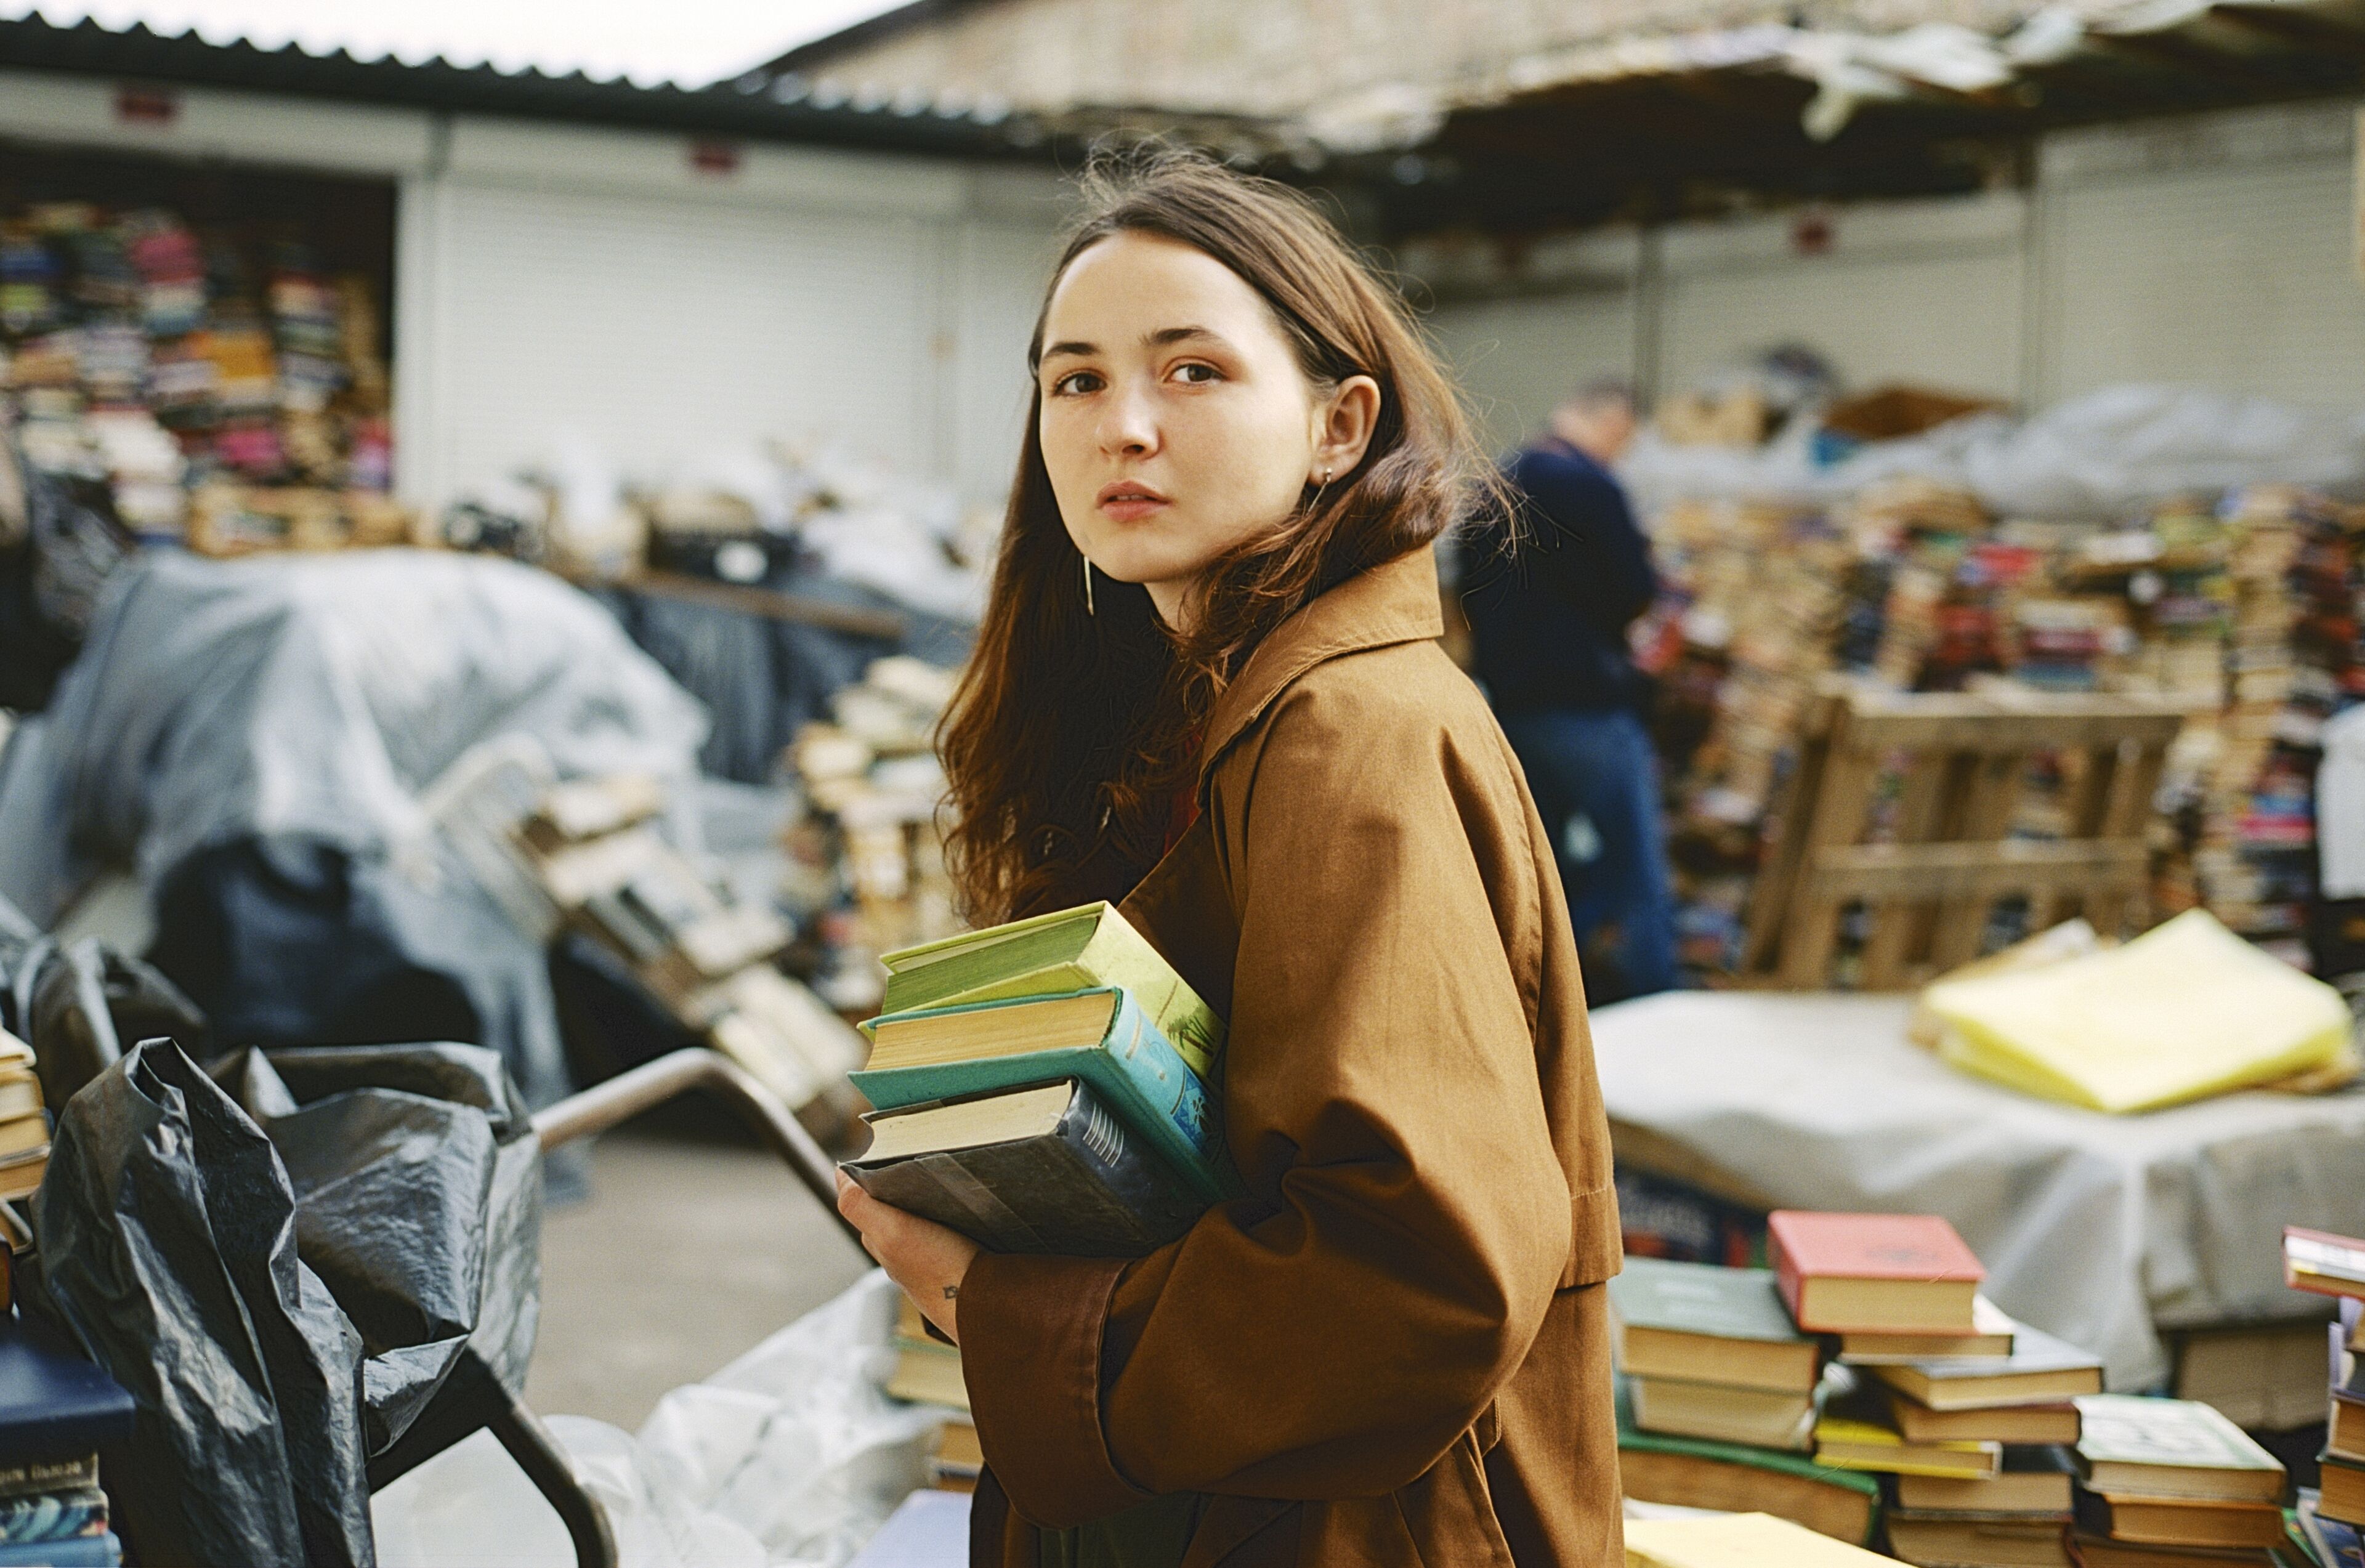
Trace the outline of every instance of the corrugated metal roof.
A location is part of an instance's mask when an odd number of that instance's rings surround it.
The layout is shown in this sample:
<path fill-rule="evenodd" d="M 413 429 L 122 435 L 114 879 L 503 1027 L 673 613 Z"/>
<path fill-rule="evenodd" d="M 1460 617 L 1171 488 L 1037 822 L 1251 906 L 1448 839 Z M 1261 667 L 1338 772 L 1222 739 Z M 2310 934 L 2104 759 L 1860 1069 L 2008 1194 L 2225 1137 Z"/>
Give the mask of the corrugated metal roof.
<path fill-rule="evenodd" d="M 266 49 L 248 41 L 211 42 L 193 31 L 168 36 L 139 24 L 115 30 L 88 20 L 62 27 L 35 16 L 0 21 L 0 66 L 165 84 L 248 90 L 323 99 L 792 142 L 900 151 L 972 158 L 1040 158 L 1052 145 L 1040 123 L 985 95 L 902 94 L 857 97 L 765 70 L 702 88 L 635 84 L 628 80 L 457 65 L 439 58 L 411 64 L 394 58 L 361 59 L 344 51 L 313 54 L 293 44 Z"/>

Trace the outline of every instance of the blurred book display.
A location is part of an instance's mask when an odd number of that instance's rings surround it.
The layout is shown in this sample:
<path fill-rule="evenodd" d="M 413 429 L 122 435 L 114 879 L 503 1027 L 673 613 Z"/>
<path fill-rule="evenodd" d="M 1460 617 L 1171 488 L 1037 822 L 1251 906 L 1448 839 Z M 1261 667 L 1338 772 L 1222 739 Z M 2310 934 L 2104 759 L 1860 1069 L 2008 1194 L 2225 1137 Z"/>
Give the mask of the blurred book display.
<path fill-rule="evenodd" d="M 704 879 L 656 830 L 655 821 L 667 803 L 663 789 L 655 779 L 620 775 L 568 781 L 551 788 L 514 831 L 511 846 L 557 919 L 597 943 L 686 1029 L 701 1035 L 795 1110 L 825 1095 L 857 1058 L 860 1038 L 804 988 L 771 962 L 790 938 L 789 928 L 774 911 L 740 902 Z"/>
<path fill-rule="evenodd" d="M 21 409 L 19 441 L 36 468 L 103 488 L 117 518 L 130 533 L 218 554 L 405 542 L 414 531 L 410 512 L 391 501 L 391 386 L 377 284 L 358 272 L 331 273 L 304 223 L 191 222 L 185 214 L 154 204 L 116 209 L 85 201 L 50 201 L 0 211 L 0 387 Z"/>
<path fill-rule="evenodd" d="M 2165 913 L 2204 906 L 2237 935 L 2303 963 L 2316 889 L 2315 773 L 2324 722 L 2365 692 L 2365 647 L 2355 633 L 2353 586 L 2365 572 L 2365 511 L 2294 486 L 2268 485 L 2153 503 L 2113 521 L 2054 521 L 1993 514 L 1971 493 L 1924 478 L 1900 476 L 1821 504 L 1758 498 L 1669 499 L 1649 519 L 1663 599 L 1634 633 L 1661 693 L 1654 725 L 1668 781 L 1683 960 L 1704 973 L 1738 969 L 1745 904 L 1773 806 L 1819 681 L 1845 676 L 1910 691 L 1959 690 L 1994 683 L 2022 689 L 2124 692 L 2189 701 L 2191 714 L 2162 782 L 2150 902 Z M 2079 786 L 2039 757 L 2028 757 L 2010 833 L 2034 841 L 2056 835 Z M 1875 809 L 1894 809 L 1876 781 Z"/>

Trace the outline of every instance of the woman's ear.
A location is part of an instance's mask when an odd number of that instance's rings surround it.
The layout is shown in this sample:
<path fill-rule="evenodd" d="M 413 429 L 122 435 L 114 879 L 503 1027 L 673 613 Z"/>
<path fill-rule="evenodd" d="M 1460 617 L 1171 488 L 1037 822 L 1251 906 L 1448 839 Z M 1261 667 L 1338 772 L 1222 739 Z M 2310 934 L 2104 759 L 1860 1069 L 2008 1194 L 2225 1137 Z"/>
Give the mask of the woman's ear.
<path fill-rule="evenodd" d="M 1356 375 L 1343 380 L 1316 409 L 1317 423 L 1309 484 L 1323 484 L 1351 470 L 1362 462 L 1376 427 L 1383 395 L 1377 382 L 1367 375 Z"/>

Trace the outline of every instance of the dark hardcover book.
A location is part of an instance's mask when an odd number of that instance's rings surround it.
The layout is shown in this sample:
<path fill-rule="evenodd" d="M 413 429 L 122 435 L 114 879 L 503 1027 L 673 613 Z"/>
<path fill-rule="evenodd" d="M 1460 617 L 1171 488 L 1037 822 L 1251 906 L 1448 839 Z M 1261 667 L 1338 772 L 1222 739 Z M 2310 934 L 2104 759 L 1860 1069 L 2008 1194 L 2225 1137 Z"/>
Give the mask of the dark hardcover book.
<path fill-rule="evenodd" d="M 75 1458 L 129 1437 L 133 1419 L 133 1400 L 104 1370 L 22 1323 L 0 1319 L 0 1463 Z"/>
<path fill-rule="evenodd" d="M 35 1494 L 0 1500 L 0 1544 L 62 1540 L 105 1532 L 110 1521 L 106 1495 L 94 1485 L 62 1492 Z"/>
<path fill-rule="evenodd" d="M 945 1225 L 995 1251 L 1079 1256 L 1139 1257 L 1183 1234 L 1206 1204 L 1078 1080 L 872 1117 L 872 1148 L 844 1166 L 849 1177 L 882 1201 Z"/>

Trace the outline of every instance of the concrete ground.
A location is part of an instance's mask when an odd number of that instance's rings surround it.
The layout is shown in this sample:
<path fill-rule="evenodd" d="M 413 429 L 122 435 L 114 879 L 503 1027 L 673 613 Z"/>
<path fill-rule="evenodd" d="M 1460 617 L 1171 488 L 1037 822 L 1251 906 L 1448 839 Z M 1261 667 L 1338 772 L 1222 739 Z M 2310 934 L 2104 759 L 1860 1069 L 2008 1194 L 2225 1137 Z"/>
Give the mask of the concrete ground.
<path fill-rule="evenodd" d="M 544 1215 L 543 1315 L 525 1397 L 536 1413 L 588 1416 L 634 1430 L 665 1391 L 707 1375 L 852 1282 L 869 1261 L 772 1155 L 737 1138 L 725 1125 L 686 1109 L 662 1111 L 602 1137 L 591 1148 L 591 1198 Z"/>

